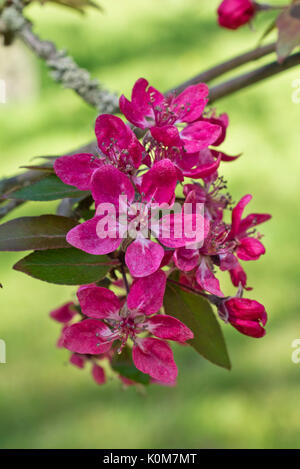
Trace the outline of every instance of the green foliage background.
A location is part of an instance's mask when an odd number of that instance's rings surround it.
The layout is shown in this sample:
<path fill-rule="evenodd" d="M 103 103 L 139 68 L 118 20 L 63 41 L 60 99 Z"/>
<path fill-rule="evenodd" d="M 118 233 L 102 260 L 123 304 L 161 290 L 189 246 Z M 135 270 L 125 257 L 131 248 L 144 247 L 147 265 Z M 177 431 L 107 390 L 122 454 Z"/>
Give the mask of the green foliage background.
<path fill-rule="evenodd" d="M 67 364 L 68 354 L 54 347 L 60 329 L 48 316 L 48 311 L 68 299 L 75 289 L 39 282 L 10 269 L 21 254 L 0 253 L 0 280 L 5 287 L 0 292 L 0 337 L 7 342 L 7 365 L 0 365 L 0 448 L 220 448 L 264 448 L 299 447 L 300 427 L 298 412 L 300 389 L 300 366 L 291 362 L 291 341 L 300 337 L 299 284 L 299 124 L 300 106 L 292 102 L 292 81 L 300 77 L 298 68 L 216 103 L 218 110 L 229 112 L 231 123 L 225 150 L 235 153 L 244 152 L 239 161 L 222 167 L 235 201 L 248 192 L 255 194 L 250 211 L 272 212 L 273 220 L 261 228 L 268 253 L 260 261 L 247 264 L 249 283 L 255 289 L 250 295 L 266 305 L 270 318 L 266 339 L 256 340 L 244 337 L 228 326 L 223 327 L 233 364 L 231 373 L 220 369 L 205 361 L 188 347 L 175 349 L 176 360 L 180 369 L 178 386 L 173 389 L 153 386 L 143 395 L 130 388 L 124 393 L 117 381 L 100 388 L 91 380 L 88 370 L 80 371 Z M 69 10 L 50 5 L 29 7 L 28 14 L 35 24 L 36 31 L 44 38 L 55 40 L 59 47 L 66 47 L 79 63 L 115 91 L 128 93 L 136 78 L 143 76 L 164 91 L 219 61 L 255 46 L 258 37 L 246 28 L 235 33 L 219 29 L 216 24 L 215 11 L 218 1 L 182 0 L 101 0 L 105 14 L 91 9 L 85 17 Z M 9 175 L 33 156 L 45 154 L 62 154 L 92 139 L 95 112 L 70 91 L 62 89 L 51 81 L 44 66 L 32 59 L 40 84 L 38 96 L 0 106 L 1 175 Z M 15 211 L 14 216 L 48 213 L 54 210 L 54 203 L 34 203 Z M 234 293 L 225 275 L 222 282 L 225 292 Z"/>

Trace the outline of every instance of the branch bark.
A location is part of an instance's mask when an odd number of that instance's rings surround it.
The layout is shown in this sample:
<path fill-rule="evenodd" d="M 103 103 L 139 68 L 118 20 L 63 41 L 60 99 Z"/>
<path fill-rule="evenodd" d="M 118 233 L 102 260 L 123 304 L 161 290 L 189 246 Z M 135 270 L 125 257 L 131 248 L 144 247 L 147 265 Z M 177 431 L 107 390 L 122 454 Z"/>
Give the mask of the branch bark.
<path fill-rule="evenodd" d="M 12 33 L 17 35 L 38 57 L 44 61 L 51 71 L 51 74 L 56 81 L 61 83 L 65 88 L 69 88 L 73 90 L 89 104 L 97 109 L 98 113 L 116 113 L 119 108 L 117 95 L 113 94 L 104 88 L 97 80 L 91 79 L 89 72 L 84 69 L 79 67 L 71 57 L 65 51 L 56 49 L 54 43 L 42 40 L 33 32 L 32 25 L 23 15 L 22 10 L 22 3 L 18 0 L 12 0 L 12 5 L 3 9 L 1 16 L 1 22 L 4 26 L 7 33 Z"/>
<path fill-rule="evenodd" d="M 197 84 L 203 82 L 208 83 L 230 71 L 232 71 L 245 64 L 259 59 L 276 51 L 276 43 L 272 43 L 265 46 L 260 47 L 235 57 L 199 74 L 174 88 L 169 92 L 173 91 L 177 94 L 181 93 L 188 86 Z"/>
<path fill-rule="evenodd" d="M 283 64 L 279 64 L 278 62 L 273 62 L 259 68 L 253 71 L 244 74 L 220 84 L 215 86 L 210 89 L 210 104 L 222 98 L 230 95 L 237 91 L 239 91 L 256 83 L 288 70 L 300 64 L 300 52 L 287 58 Z"/>

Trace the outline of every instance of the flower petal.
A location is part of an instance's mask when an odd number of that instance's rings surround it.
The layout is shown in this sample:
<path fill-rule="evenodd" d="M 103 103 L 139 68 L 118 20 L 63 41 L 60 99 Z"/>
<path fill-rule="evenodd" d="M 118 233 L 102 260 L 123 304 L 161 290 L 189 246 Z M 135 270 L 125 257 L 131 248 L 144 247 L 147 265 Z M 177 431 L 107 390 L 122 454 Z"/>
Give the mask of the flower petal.
<path fill-rule="evenodd" d="M 175 126 L 171 125 L 164 125 L 166 126 L 154 127 L 150 129 L 152 137 L 158 142 L 162 144 L 166 147 L 176 147 L 181 148 L 183 143 L 182 143 L 178 129 Z"/>
<path fill-rule="evenodd" d="M 84 368 L 86 361 L 86 357 L 85 355 L 81 355 L 76 353 L 73 353 L 70 358 L 70 363 L 79 368 L 82 369 Z"/>
<path fill-rule="evenodd" d="M 136 239 L 127 248 L 125 256 L 125 260 L 130 272 L 133 277 L 144 277 L 149 275 L 155 272 L 159 269 L 161 262 L 164 256 L 164 249 L 158 244 L 150 240 L 146 239 Z"/>
<path fill-rule="evenodd" d="M 259 259 L 261 255 L 265 254 L 265 248 L 261 242 L 257 239 L 248 237 L 250 238 L 244 238 L 240 240 L 240 243 L 238 247 L 236 252 L 239 259 L 246 261 L 255 260 Z"/>
<path fill-rule="evenodd" d="M 252 199 L 252 195 L 248 194 L 243 197 L 234 208 L 232 211 L 232 225 L 231 230 L 229 234 L 229 237 L 234 237 L 240 233 L 240 226 L 243 213 L 244 210 L 246 206 Z"/>
<path fill-rule="evenodd" d="M 104 384 L 106 381 L 105 373 L 103 368 L 101 366 L 94 364 L 92 368 L 92 375 L 95 382 L 100 385 Z"/>
<path fill-rule="evenodd" d="M 104 164 L 100 159 L 96 158 L 93 154 L 87 153 L 80 153 L 82 154 L 69 155 L 61 157 L 55 160 L 54 165 L 54 169 L 57 176 L 66 184 L 74 186 L 83 191 L 90 190 L 91 186 L 91 179 L 93 172 Z"/>
<path fill-rule="evenodd" d="M 77 292 L 77 295 L 81 309 L 84 315 L 93 318 L 99 319 L 103 319 L 113 317 L 119 312 L 120 308 L 120 302 L 117 296 L 111 290 L 91 284 L 92 285 L 85 285 L 80 287 Z"/>
<path fill-rule="evenodd" d="M 204 257 L 203 257 L 200 264 L 199 268 L 197 270 L 196 274 L 196 278 L 197 282 L 202 289 L 210 293 L 219 297 L 224 297 L 224 295 L 220 289 L 220 286 L 219 281 L 214 275 L 210 268 L 208 266 Z"/>
<path fill-rule="evenodd" d="M 134 199 L 135 193 L 134 189 L 129 177 L 111 165 L 107 165 L 95 171 L 92 178 L 91 189 L 92 187 L 92 194 L 97 206 L 101 203 L 110 203 L 117 207 L 119 206 L 119 197 L 122 195 L 126 195 L 129 203 Z"/>
<path fill-rule="evenodd" d="M 203 83 L 198 84 L 189 86 L 181 93 L 175 99 L 173 104 L 172 109 L 178 116 L 178 120 L 182 122 L 193 122 L 201 116 L 208 101 L 207 97 L 209 93 L 209 89 L 207 85 Z"/>
<path fill-rule="evenodd" d="M 110 348 L 112 343 L 109 339 L 111 335 L 110 329 L 103 323 L 95 319 L 88 319 L 72 325 L 64 330 L 64 336 L 63 343 L 64 347 L 73 352 L 81 354 L 90 354 L 95 355 L 107 352 Z"/>
<path fill-rule="evenodd" d="M 160 270 L 151 275 L 134 280 L 127 299 L 127 305 L 130 310 L 138 311 L 141 314 L 149 315 L 157 313 L 160 309 L 162 307 L 166 284 L 166 274 Z"/>
<path fill-rule="evenodd" d="M 69 231 L 66 238 L 68 243 L 73 246 L 85 252 L 96 255 L 101 255 L 109 253 L 115 251 L 120 245 L 122 241 L 122 238 L 115 237 L 111 237 L 101 238 L 97 235 L 97 226 L 102 217 L 97 216 L 79 225 L 78 225 Z"/>
<path fill-rule="evenodd" d="M 177 377 L 178 372 L 173 357 L 172 351 L 169 345 L 159 339 L 151 338 L 145 338 L 143 339 L 138 339 L 137 345 L 134 345 L 132 354 L 134 363 L 137 368 L 144 373 L 148 374 L 153 378 L 164 383 L 173 383 Z"/>
<path fill-rule="evenodd" d="M 130 167 L 138 168 L 140 166 L 144 149 L 143 147 L 129 126 L 124 123 L 119 117 L 107 114 L 103 114 L 97 118 L 95 126 L 95 131 L 100 151 L 108 156 L 112 164 L 116 165 L 121 169 L 125 169 L 129 166 Z"/>
<path fill-rule="evenodd" d="M 67 323 L 76 315 L 76 311 L 73 306 L 75 306 L 73 302 L 69 302 L 54 310 L 49 313 L 51 318 L 61 323 Z"/>
<path fill-rule="evenodd" d="M 189 153 L 193 153 L 201 150 L 206 148 L 214 143 L 219 137 L 221 133 L 221 127 L 217 125 L 211 124 L 207 122 L 202 121 L 198 121 L 189 125 L 181 131 L 180 136 L 184 143 L 185 150 Z"/>
<path fill-rule="evenodd" d="M 157 337 L 164 339 L 171 340 L 181 343 L 194 338 L 194 334 L 187 326 L 177 319 L 167 315 L 157 314 L 152 317 L 147 319 L 144 324 L 151 333 Z"/>
<path fill-rule="evenodd" d="M 165 203 L 170 205 L 174 199 L 175 190 L 177 182 L 177 172 L 175 167 L 171 161 L 167 159 L 165 159 L 154 164 L 151 169 L 144 174 L 140 190 L 143 196 L 143 200 L 147 201 L 154 200 L 155 203 L 161 204 Z"/>

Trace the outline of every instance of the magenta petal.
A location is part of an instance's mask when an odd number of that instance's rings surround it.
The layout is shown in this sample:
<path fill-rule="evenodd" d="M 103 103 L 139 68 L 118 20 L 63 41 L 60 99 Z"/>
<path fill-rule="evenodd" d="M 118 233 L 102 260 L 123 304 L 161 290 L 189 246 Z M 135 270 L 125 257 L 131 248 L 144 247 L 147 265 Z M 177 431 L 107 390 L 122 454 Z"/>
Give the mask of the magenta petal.
<path fill-rule="evenodd" d="M 74 304 L 73 302 L 69 302 L 54 310 L 49 313 L 51 318 L 61 323 L 67 323 L 76 315 L 76 311 L 74 308 Z"/>
<path fill-rule="evenodd" d="M 92 375 L 95 382 L 100 385 L 104 384 L 106 381 L 105 373 L 103 368 L 101 366 L 94 364 L 92 368 Z"/>
<path fill-rule="evenodd" d="M 247 281 L 247 277 L 246 273 L 242 267 L 238 262 L 237 265 L 235 267 L 230 269 L 229 271 L 232 283 L 234 286 L 238 287 L 240 282 L 244 289 L 251 289 L 250 287 L 246 288 Z"/>
<path fill-rule="evenodd" d="M 255 226 L 256 226 L 269 220 L 272 218 L 270 214 L 264 214 L 252 213 L 254 214 L 250 214 L 244 218 L 241 222 L 239 228 L 240 233 L 244 233 Z"/>
<path fill-rule="evenodd" d="M 175 98 L 174 103 L 171 109 L 178 115 L 178 119 L 182 122 L 193 122 L 201 116 L 208 101 L 207 97 L 209 92 L 209 89 L 207 85 L 203 83 L 198 84 L 189 86 L 181 93 Z"/>
<path fill-rule="evenodd" d="M 221 162 L 221 155 L 217 160 L 212 163 L 203 165 L 199 165 L 199 166 L 193 169 L 188 170 L 184 170 L 183 173 L 185 177 L 190 177 L 194 179 L 205 178 L 206 178 L 214 174 L 217 170 Z"/>
<path fill-rule="evenodd" d="M 133 132 L 128 125 L 127 125 L 118 117 L 104 113 L 97 118 L 95 126 L 95 131 L 99 147 L 102 152 L 103 153 L 108 156 L 111 162 L 121 168 L 126 168 L 131 166 L 138 168 L 141 162 L 144 149 Z"/>
<path fill-rule="evenodd" d="M 128 176 L 112 166 L 109 165 L 99 169 L 93 174 L 91 187 L 92 189 L 92 194 L 97 206 L 101 203 L 110 203 L 118 208 L 119 204 L 119 197 L 122 195 L 126 195 L 129 203 L 134 199 L 135 193 L 131 182 Z"/>
<path fill-rule="evenodd" d="M 174 253 L 174 260 L 175 264 L 178 268 L 180 270 L 187 272 L 193 270 L 197 265 L 198 267 L 199 259 L 199 250 L 195 249 L 187 249 L 183 247 L 176 249 Z"/>
<path fill-rule="evenodd" d="M 182 146 L 182 142 L 179 133 L 178 129 L 175 126 L 171 125 L 167 125 L 165 126 L 157 127 L 153 127 L 150 129 L 152 137 L 160 143 L 167 147 L 177 147 L 181 148 Z"/>
<path fill-rule="evenodd" d="M 140 78 L 134 85 L 130 101 L 123 95 L 120 97 L 119 104 L 121 112 L 123 113 L 128 120 L 130 122 L 136 126 L 143 129 L 149 127 L 149 121 L 154 122 L 155 117 L 154 112 L 152 107 L 150 91 L 146 89 L 148 86 L 148 82 L 145 78 Z"/>
<path fill-rule="evenodd" d="M 120 245 L 122 241 L 122 238 L 113 237 L 101 238 L 97 235 L 97 226 L 102 217 L 97 217 L 97 216 L 79 225 L 78 225 L 69 231 L 66 238 L 68 243 L 73 246 L 85 252 L 96 255 L 101 255 L 109 253 L 115 251 Z"/>
<path fill-rule="evenodd" d="M 166 284 L 166 274 L 160 270 L 151 275 L 135 280 L 132 285 L 127 300 L 127 305 L 130 311 L 131 310 L 142 314 L 149 315 L 157 313 L 160 309 L 162 307 Z"/>
<path fill-rule="evenodd" d="M 174 361 L 172 351 L 169 345 L 159 339 L 151 338 L 145 338 L 143 339 L 138 339 L 137 345 L 134 345 L 132 354 L 134 363 L 137 368 L 144 373 L 148 374 L 153 378 L 164 383 L 174 383 L 178 373 L 176 365 Z"/>
<path fill-rule="evenodd" d="M 156 314 L 156 315 L 146 320 L 145 324 L 147 328 L 151 333 L 157 337 L 164 339 L 176 341 L 182 343 L 186 341 L 194 338 L 194 334 L 187 326 L 177 319 L 168 315 Z"/>
<path fill-rule="evenodd" d="M 103 323 L 94 319 L 88 319 L 72 325 L 64 330 L 64 338 L 63 343 L 64 347 L 73 352 L 81 354 L 99 354 L 107 352 L 110 348 L 112 343 L 109 339 L 111 335 L 110 329 Z"/>
<path fill-rule="evenodd" d="M 265 248 L 261 242 L 257 239 L 253 238 L 244 238 L 240 240 L 240 243 L 237 249 L 237 255 L 239 259 L 246 261 L 255 260 L 259 259 L 261 255 L 265 254 Z"/>
<path fill-rule="evenodd" d="M 80 154 L 70 155 L 61 157 L 55 160 L 54 165 L 54 169 L 57 176 L 66 184 L 77 187 L 78 189 L 83 191 L 90 190 L 91 186 L 91 178 L 94 171 L 103 165 L 103 161 L 95 158 L 93 154 L 85 153 Z"/>
<path fill-rule="evenodd" d="M 137 239 L 131 243 L 128 247 L 126 251 L 125 260 L 130 272 L 133 277 L 144 277 L 149 275 L 155 272 L 159 269 L 161 262 L 164 256 L 164 249 L 158 244 L 150 240 L 144 239 Z"/>
<path fill-rule="evenodd" d="M 220 289 L 220 287 L 219 280 L 215 277 L 213 273 L 207 265 L 207 264 L 204 257 L 203 257 L 199 267 L 197 270 L 196 274 L 196 278 L 197 282 L 202 289 L 210 293 L 219 297 L 224 297 L 224 295 Z"/>
<path fill-rule="evenodd" d="M 85 285 L 80 287 L 77 292 L 77 295 L 83 314 L 87 316 L 92 318 L 103 319 L 116 316 L 114 315 L 119 312 L 120 308 L 120 302 L 117 296 L 111 291 L 106 288 L 100 287 L 93 284 L 89 285 Z"/>
<path fill-rule="evenodd" d="M 211 151 L 212 155 L 216 158 L 221 157 L 221 161 L 227 162 L 231 162 L 234 161 L 239 158 L 242 154 L 237 154 L 239 155 L 232 156 L 220 151 L 211 149 Z M 216 143 L 213 144 L 216 145 Z"/>
<path fill-rule="evenodd" d="M 174 198 L 174 195 L 177 182 L 177 172 L 175 167 L 171 161 L 167 159 L 160 161 L 155 163 L 150 170 L 145 173 L 143 177 L 140 191 L 143 195 L 143 200 L 149 201 L 153 199 L 155 203 L 161 204 L 165 203 L 170 204 Z"/>
<path fill-rule="evenodd" d="M 189 125 L 184 129 L 181 132 L 180 136 L 184 143 L 185 150 L 189 153 L 193 153 L 201 150 L 206 148 L 214 143 L 219 137 L 221 133 L 221 127 L 217 125 L 211 124 L 207 122 L 202 121 L 198 121 Z"/>
<path fill-rule="evenodd" d="M 238 319 L 235 320 L 231 322 L 232 326 L 236 328 L 239 332 L 245 335 L 255 338 L 261 338 L 265 336 L 266 332 L 264 328 L 257 321 L 253 321 Z"/>
<path fill-rule="evenodd" d="M 240 225 L 243 212 L 246 206 L 252 199 L 252 195 L 248 194 L 243 197 L 234 208 L 232 212 L 232 224 L 231 231 L 229 235 L 229 236 L 233 237 L 240 233 Z"/>
<path fill-rule="evenodd" d="M 85 365 L 86 359 L 85 355 L 81 355 L 76 353 L 73 353 L 70 358 L 69 362 L 78 368 L 83 369 Z"/>
<path fill-rule="evenodd" d="M 197 243 L 199 249 L 203 244 L 203 242 L 208 232 L 208 222 L 200 213 L 186 214 L 183 212 L 163 216 L 161 220 L 159 241 L 165 246 L 170 248 L 191 247 L 196 243 Z"/>

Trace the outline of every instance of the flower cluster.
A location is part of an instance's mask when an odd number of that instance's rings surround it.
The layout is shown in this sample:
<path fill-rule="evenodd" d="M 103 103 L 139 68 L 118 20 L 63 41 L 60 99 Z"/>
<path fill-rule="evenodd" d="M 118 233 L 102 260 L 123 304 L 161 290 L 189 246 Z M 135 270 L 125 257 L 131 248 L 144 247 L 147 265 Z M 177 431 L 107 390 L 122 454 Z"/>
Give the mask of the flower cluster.
<path fill-rule="evenodd" d="M 251 0 L 223 0 L 218 9 L 218 19 L 219 25 L 228 29 L 235 30 L 244 25 L 250 22 L 254 17 L 256 13 L 258 5 L 257 3 Z"/>
<path fill-rule="evenodd" d="M 207 108 L 209 90 L 205 84 L 190 86 L 180 94 L 164 95 L 140 78 L 133 87 L 131 99 L 121 96 L 119 108 L 130 124 L 113 115 L 102 115 L 97 118 L 95 128 L 98 145 L 98 154 L 83 153 L 59 158 L 55 161 L 55 172 L 62 181 L 83 191 L 90 191 L 94 205 L 93 217 L 84 219 L 67 234 L 67 241 L 71 245 L 92 255 L 108 255 L 116 262 L 105 282 L 81 286 L 77 292 L 78 304 L 69 303 L 51 313 L 52 317 L 64 324 L 59 344 L 72 352 L 71 363 L 82 368 L 88 360 L 92 362 L 92 374 L 98 384 L 105 382 L 105 371 L 99 363 L 103 360 L 112 365 L 115 357 L 124 353 L 124 349 L 131 351 L 133 367 L 150 377 L 151 382 L 174 385 L 177 375 L 177 369 L 168 340 L 183 344 L 194 338 L 195 333 L 179 320 L 164 311 L 164 297 L 167 282 L 176 276 L 176 282 L 184 291 L 203 296 L 217 307 L 220 318 L 229 323 L 242 333 L 254 337 L 261 337 L 265 334 L 266 314 L 264 306 L 256 301 L 242 298 L 243 289 L 249 289 L 246 274 L 240 261 L 257 260 L 266 252 L 256 226 L 268 220 L 271 215 L 254 213 L 244 216 L 244 210 L 253 197 L 247 194 L 233 207 L 231 196 L 225 192 L 226 183 L 219 173 L 220 163 L 233 161 L 239 156 L 231 156 L 218 149 L 225 139 L 229 122 L 228 116 Z M 217 269 L 229 272 L 233 285 L 239 289 L 235 297 L 224 296 L 217 275 Z M 157 216 L 149 228 L 150 212 L 154 207 Z M 132 384 L 133 380 L 120 376 L 125 385 Z M 109 206 L 113 208 L 113 213 L 107 214 Z"/>

